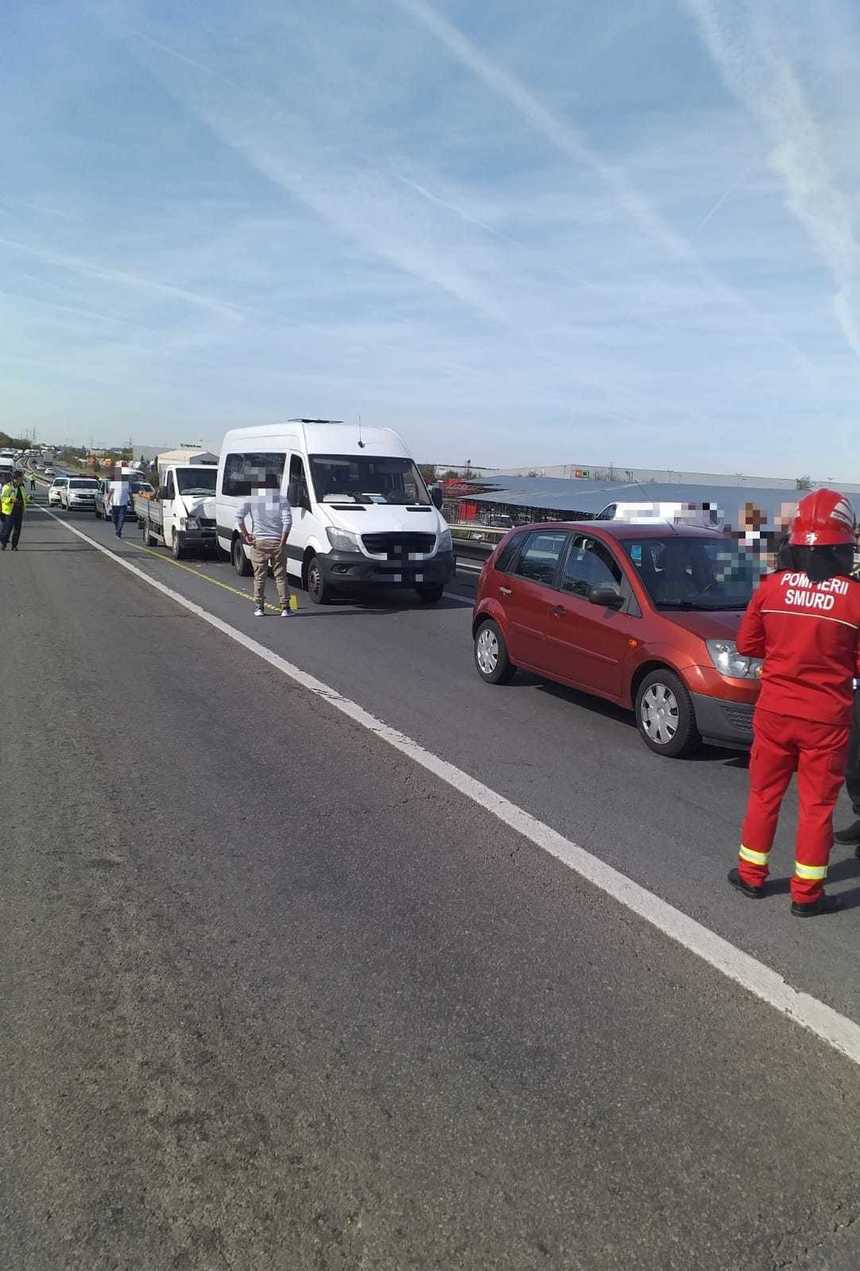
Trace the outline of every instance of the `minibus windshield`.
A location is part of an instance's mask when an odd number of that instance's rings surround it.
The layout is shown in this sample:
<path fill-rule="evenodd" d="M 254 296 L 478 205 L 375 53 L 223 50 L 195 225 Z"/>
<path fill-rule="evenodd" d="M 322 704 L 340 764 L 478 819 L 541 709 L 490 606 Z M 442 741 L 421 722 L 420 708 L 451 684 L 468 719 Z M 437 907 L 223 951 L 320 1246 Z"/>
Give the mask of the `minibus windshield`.
<path fill-rule="evenodd" d="M 391 505 L 430 505 L 431 501 L 423 480 L 414 462 L 409 458 L 370 456 L 310 455 L 311 474 L 317 501 L 354 503 L 364 505 L 378 504 Z"/>
<path fill-rule="evenodd" d="M 729 537 L 700 538 L 680 536 L 624 540 L 623 546 L 656 608 L 663 610 L 744 610 L 765 568 L 759 557 L 745 549 Z"/>

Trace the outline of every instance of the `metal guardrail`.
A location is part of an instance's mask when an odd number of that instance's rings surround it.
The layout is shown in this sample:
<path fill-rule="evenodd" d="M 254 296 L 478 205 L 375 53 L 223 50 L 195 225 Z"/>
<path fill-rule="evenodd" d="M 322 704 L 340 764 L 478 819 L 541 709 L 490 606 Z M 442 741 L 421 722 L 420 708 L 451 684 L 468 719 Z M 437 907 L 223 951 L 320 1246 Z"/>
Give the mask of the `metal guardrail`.
<path fill-rule="evenodd" d="M 459 560 L 476 561 L 474 568 L 467 564 L 465 568 L 471 572 L 478 572 L 478 562 L 483 563 L 508 531 L 491 527 L 455 524 L 450 526 L 453 542 L 455 557 Z"/>

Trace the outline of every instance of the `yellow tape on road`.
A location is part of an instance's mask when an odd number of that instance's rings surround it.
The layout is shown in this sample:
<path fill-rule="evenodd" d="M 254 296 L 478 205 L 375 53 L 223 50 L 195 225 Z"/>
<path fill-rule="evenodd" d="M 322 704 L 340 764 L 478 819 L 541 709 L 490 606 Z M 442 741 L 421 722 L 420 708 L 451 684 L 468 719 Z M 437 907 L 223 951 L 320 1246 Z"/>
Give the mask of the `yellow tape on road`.
<path fill-rule="evenodd" d="M 166 563 L 191 573 L 195 576 L 220 587 L 245 600 L 254 601 L 253 596 L 237 588 L 225 583 L 206 574 L 201 571 L 175 560 L 171 556 L 166 556 L 152 548 L 131 542 L 131 546 L 150 555 L 161 562 Z M 290 608 L 296 611 L 298 607 L 298 598 L 292 592 Z M 273 612 L 280 612 L 280 606 L 267 603 L 264 607 Z"/>

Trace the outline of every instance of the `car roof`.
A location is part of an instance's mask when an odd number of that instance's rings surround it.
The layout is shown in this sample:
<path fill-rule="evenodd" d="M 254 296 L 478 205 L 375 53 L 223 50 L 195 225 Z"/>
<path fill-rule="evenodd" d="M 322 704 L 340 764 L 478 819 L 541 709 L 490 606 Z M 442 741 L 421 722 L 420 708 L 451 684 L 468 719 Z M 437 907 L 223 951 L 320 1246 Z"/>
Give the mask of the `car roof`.
<path fill-rule="evenodd" d="M 585 521 L 559 521 L 539 522 L 517 527 L 517 531 L 543 531 L 584 532 L 601 535 L 608 538 L 619 540 L 659 539 L 669 537 L 677 537 L 711 539 L 715 537 L 729 537 L 719 530 L 691 525 L 680 526 L 666 521 L 635 524 L 630 522 L 618 521 L 587 520 Z"/>

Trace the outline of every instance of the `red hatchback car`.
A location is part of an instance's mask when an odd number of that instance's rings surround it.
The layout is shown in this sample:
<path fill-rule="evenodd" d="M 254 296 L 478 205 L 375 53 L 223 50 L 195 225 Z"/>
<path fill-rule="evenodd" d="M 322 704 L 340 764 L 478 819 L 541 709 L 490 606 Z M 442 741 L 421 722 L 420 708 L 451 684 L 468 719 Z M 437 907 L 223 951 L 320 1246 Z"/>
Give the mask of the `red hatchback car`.
<path fill-rule="evenodd" d="M 490 684 L 504 683 L 520 668 L 633 709 L 642 739 L 656 753 L 676 757 L 693 751 L 702 741 L 731 746 L 750 745 L 760 663 L 738 654 L 734 643 L 740 619 L 761 573 L 758 561 L 726 534 L 665 523 L 596 522 L 531 524 L 514 530 L 502 540 L 482 569 L 473 616 L 474 653 L 478 673 Z"/>

